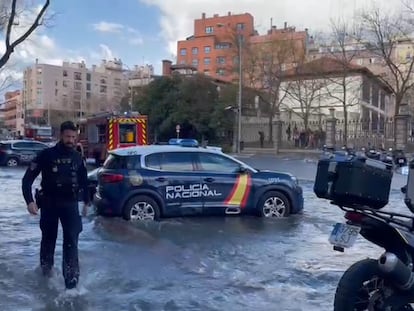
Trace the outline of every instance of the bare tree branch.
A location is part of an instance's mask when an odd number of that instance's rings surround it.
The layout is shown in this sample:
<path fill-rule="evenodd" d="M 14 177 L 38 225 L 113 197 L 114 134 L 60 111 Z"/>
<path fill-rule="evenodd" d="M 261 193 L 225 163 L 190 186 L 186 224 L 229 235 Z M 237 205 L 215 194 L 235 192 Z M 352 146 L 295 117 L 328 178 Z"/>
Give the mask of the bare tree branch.
<path fill-rule="evenodd" d="M 414 81 L 411 77 L 414 69 L 414 55 L 412 52 L 405 55 L 400 55 L 401 50 L 399 48 L 401 44 L 414 46 L 414 41 L 411 39 L 414 32 L 414 26 L 413 19 L 407 18 L 403 11 L 398 12 L 397 14 L 381 12 L 379 8 L 375 8 L 365 11 L 361 15 L 361 22 L 366 32 L 365 40 L 362 43 L 380 57 L 385 65 L 386 71 L 380 78 L 390 87 L 395 97 L 395 115 L 399 114 L 401 105 L 405 99 L 405 95 L 414 86 Z M 414 13 L 409 5 L 409 1 L 404 3 L 413 17 Z"/>
<path fill-rule="evenodd" d="M 10 12 L 8 12 L 8 20 L 6 29 L 5 42 L 5 46 L 6 50 L 0 59 L 0 68 L 2 68 L 7 62 L 17 46 L 23 42 L 41 25 L 46 12 L 50 4 L 50 0 L 46 0 L 30 27 L 19 37 L 16 40 L 12 41 L 11 38 L 13 27 L 15 24 L 15 20 L 17 13 L 17 0 L 12 0 L 11 5 Z"/>

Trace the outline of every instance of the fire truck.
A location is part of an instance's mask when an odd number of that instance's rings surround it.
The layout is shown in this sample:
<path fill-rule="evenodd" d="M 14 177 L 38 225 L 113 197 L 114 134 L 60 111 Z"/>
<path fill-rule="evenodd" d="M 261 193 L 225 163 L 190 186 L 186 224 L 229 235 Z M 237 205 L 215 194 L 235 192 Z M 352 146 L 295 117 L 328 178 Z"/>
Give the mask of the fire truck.
<path fill-rule="evenodd" d="M 148 145 L 148 137 L 147 128 L 148 120 L 147 116 L 132 112 L 128 114 L 107 113 L 96 115 L 82 121 L 78 124 L 79 130 L 79 141 L 83 148 L 85 157 L 90 158 L 94 158 L 98 165 L 104 161 L 107 155 L 108 151 L 119 148 L 140 145 Z"/>
<path fill-rule="evenodd" d="M 35 140 L 45 142 L 49 142 L 53 139 L 52 132 L 52 128 L 53 127 L 49 126 L 25 125 L 24 129 L 24 137 Z"/>

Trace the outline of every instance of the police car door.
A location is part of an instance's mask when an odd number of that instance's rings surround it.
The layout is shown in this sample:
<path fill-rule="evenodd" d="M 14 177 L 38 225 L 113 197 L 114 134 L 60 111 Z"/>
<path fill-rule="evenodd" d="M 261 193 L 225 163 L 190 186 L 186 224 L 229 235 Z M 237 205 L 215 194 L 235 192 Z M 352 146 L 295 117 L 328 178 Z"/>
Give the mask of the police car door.
<path fill-rule="evenodd" d="M 248 194 L 250 190 L 249 176 L 242 176 L 239 172 L 240 168 L 240 164 L 229 158 L 219 154 L 203 152 L 198 153 L 199 166 L 198 170 L 202 173 L 202 177 L 204 194 L 204 208 L 206 213 L 213 212 L 222 212 L 229 207 L 242 208 L 247 200 Z"/>
<path fill-rule="evenodd" d="M 201 178 L 195 171 L 195 167 L 194 152 L 174 152 L 168 151 L 147 155 L 145 160 L 146 166 L 152 169 L 157 169 L 153 173 L 154 185 L 164 200 L 167 214 L 184 214 L 188 215 L 193 214 L 202 213 L 203 203 L 203 197 L 200 195 L 201 191 Z"/>

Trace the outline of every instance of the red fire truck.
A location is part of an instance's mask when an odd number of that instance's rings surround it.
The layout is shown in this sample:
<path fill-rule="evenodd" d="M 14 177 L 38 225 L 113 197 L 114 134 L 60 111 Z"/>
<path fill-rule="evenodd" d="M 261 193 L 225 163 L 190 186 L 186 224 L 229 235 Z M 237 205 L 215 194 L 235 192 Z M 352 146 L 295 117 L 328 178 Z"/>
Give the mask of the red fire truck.
<path fill-rule="evenodd" d="M 121 114 L 106 113 L 93 116 L 79 123 L 79 140 L 83 147 L 84 155 L 88 158 L 93 158 L 100 163 L 105 160 L 108 151 L 113 149 L 139 145 L 148 145 L 148 139 L 147 126 L 148 120 L 147 116 L 141 115 L 137 113 Z"/>
<path fill-rule="evenodd" d="M 39 141 L 45 142 L 49 142 L 53 139 L 52 132 L 52 128 L 53 127 L 49 126 L 25 125 L 24 129 L 24 137 L 27 138 Z"/>

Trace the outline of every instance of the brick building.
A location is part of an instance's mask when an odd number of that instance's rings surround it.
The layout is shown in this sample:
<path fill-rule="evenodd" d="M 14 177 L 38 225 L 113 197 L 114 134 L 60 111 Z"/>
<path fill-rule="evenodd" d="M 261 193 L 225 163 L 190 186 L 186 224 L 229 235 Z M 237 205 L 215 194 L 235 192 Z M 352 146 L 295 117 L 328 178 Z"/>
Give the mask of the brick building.
<path fill-rule="evenodd" d="M 237 80 L 239 60 L 239 46 L 243 45 L 242 52 L 246 52 L 248 46 L 266 46 L 273 42 L 288 41 L 293 42 L 293 46 L 301 51 L 305 51 L 308 40 L 308 31 L 298 31 L 293 27 L 288 27 L 286 22 L 283 28 L 278 29 L 277 27 L 272 25 L 265 35 L 261 35 L 254 29 L 254 17 L 249 13 L 232 15 L 230 11 L 227 15 L 223 16 L 216 14 L 212 17 L 208 17 L 203 13 L 201 19 L 194 20 L 194 34 L 186 39 L 177 42 L 177 66 L 190 66 L 196 68 L 198 72 L 228 81 L 232 81 Z M 242 58 L 242 64 L 243 64 L 246 54 Z"/>

